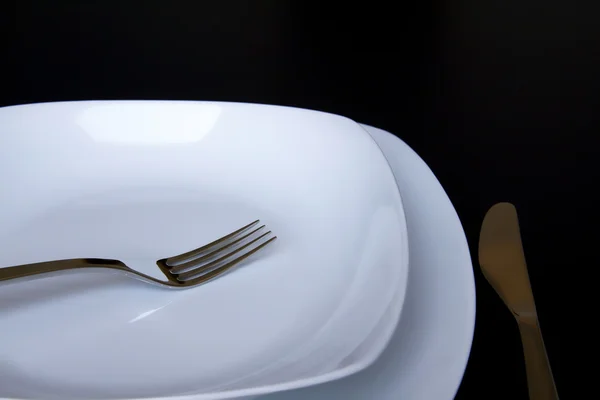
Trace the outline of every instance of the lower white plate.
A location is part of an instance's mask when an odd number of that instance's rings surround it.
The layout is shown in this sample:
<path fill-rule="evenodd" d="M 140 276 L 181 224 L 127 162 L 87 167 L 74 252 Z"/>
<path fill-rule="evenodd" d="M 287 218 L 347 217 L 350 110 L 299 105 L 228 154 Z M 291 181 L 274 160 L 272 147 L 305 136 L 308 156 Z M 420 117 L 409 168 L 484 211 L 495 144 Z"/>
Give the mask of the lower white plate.
<path fill-rule="evenodd" d="M 440 184 L 422 159 L 403 142 L 385 131 L 363 125 L 370 133 L 386 156 L 391 167 L 402 195 L 408 230 L 410 265 L 406 295 L 399 324 L 386 350 L 369 368 L 348 377 L 308 388 L 288 391 L 260 397 L 261 400 L 362 400 L 366 399 L 383 400 L 449 400 L 453 398 L 463 376 L 471 346 L 475 317 L 475 290 L 470 256 L 464 233 L 456 212 Z M 169 397 L 169 400 L 193 400 L 197 395 Z"/>
<path fill-rule="evenodd" d="M 349 377 L 317 386 L 260 397 L 261 400 L 363 400 L 367 399 L 380 400 L 453 400 L 462 378 L 471 348 L 475 319 L 475 290 L 471 259 L 464 232 L 457 214 L 442 187 L 429 168 L 417 154 L 401 140 L 381 129 L 363 125 L 377 142 L 390 163 L 402 195 L 408 228 L 410 267 L 406 297 L 399 324 L 389 345 L 379 359 L 367 369 Z"/>

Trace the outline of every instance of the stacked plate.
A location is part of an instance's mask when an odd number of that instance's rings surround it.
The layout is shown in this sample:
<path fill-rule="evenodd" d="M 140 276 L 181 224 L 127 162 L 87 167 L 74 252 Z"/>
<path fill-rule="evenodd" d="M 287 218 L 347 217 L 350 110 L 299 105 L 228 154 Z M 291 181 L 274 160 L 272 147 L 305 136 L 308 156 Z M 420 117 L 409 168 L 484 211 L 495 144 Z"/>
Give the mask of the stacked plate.
<path fill-rule="evenodd" d="M 451 398 L 460 380 L 470 345 L 474 314 L 474 294 L 465 239 L 453 209 L 429 170 L 420 175 L 428 193 L 406 186 L 399 174 L 419 177 L 419 159 L 405 150 L 398 161 L 386 152 L 385 141 L 394 140 L 397 152 L 401 143 L 386 133 L 328 113 L 274 106 L 205 102 L 54 102 L 0 109 L 0 267 L 71 258 L 112 258 L 155 278 L 162 277 L 155 260 L 196 248 L 260 218 L 279 238 L 228 274 L 199 287 L 170 291 L 105 271 L 7 282 L 0 286 L 0 397 L 15 399 L 136 399 L 140 398 L 191 399 L 249 398 L 270 393 L 275 398 L 392 398 L 404 390 L 408 398 L 418 398 L 425 385 L 403 384 L 388 388 L 379 378 L 379 393 L 363 377 L 379 368 L 390 356 L 406 358 L 402 368 L 418 372 L 421 364 L 442 359 L 453 364 L 441 381 L 438 398 Z M 439 341 L 410 364 L 410 353 L 425 347 L 413 342 L 398 352 L 398 339 L 410 339 L 413 328 L 422 329 L 417 321 L 405 326 L 416 313 L 411 288 L 423 297 L 417 304 L 439 305 L 425 317 L 440 322 L 452 316 L 454 328 L 447 329 L 441 342 L 428 330 L 418 336 Z M 455 266 L 448 288 L 439 287 L 435 276 L 416 282 L 433 271 L 423 272 L 423 257 L 439 257 L 427 267 Z M 419 233 L 419 222 L 437 214 L 446 217 L 429 221 L 430 234 Z M 418 207 L 437 201 L 418 221 L 411 220 Z M 449 235 L 432 245 L 430 237 L 447 229 Z M 403 374 L 385 367 L 394 382 L 401 382 Z M 454 312 L 438 315 L 446 306 Z M 398 167 L 402 160 L 413 164 Z"/>

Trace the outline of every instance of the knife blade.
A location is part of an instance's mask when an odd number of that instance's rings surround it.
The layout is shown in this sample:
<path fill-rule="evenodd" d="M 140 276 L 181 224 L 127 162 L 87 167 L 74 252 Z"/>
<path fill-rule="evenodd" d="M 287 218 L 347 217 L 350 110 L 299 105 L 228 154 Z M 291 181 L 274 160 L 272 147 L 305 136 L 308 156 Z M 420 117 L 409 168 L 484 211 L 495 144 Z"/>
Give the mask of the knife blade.
<path fill-rule="evenodd" d="M 515 316 L 524 315 L 537 315 L 534 299 L 531 288 L 522 244 L 517 213 L 515 207 L 509 203 L 498 203 L 491 208 L 486 215 L 482 224 L 479 245 L 479 262 L 485 277 Z"/>
<path fill-rule="evenodd" d="M 491 208 L 485 216 L 481 229 L 479 243 L 479 262 L 484 276 L 513 314 L 519 326 L 525 359 L 529 396 L 531 400 L 557 400 L 558 396 L 541 332 L 525 259 L 516 209 L 511 203 L 498 203 Z"/>

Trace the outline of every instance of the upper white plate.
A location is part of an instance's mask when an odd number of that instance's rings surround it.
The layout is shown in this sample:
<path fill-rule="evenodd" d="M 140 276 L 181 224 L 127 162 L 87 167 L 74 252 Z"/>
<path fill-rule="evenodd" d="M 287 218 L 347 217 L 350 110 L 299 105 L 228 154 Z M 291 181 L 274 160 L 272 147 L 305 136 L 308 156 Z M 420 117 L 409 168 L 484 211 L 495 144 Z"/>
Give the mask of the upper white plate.
<path fill-rule="evenodd" d="M 363 125 L 377 142 L 390 163 L 402 195 L 409 235 L 410 267 L 408 287 L 400 321 L 389 345 L 373 365 L 361 372 L 346 378 L 313 387 L 264 396 L 260 400 L 399 400 L 453 400 L 461 381 L 467 362 L 471 346 L 475 321 L 475 288 L 470 255 L 464 232 L 457 214 L 442 187 L 429 168 L 417 154 L 401 140 L 381 129 Z"/>
<path fill-rule="evenodd" d="M 0 288 L 0 396 L 59 398 L 113 398 L 199 394 L 198 399 L 212 399 L 270 392 L 276 388 L 299 387 L 347 375 L 367 366 L 385 346 L 392 332 L 355 352 L 380 321 L 392 301 L 399 308 L 403 303 L 407 274 L 408 245 L 402 203 L 390 166 L 370 136 L 353 120 L 325 113 L 282 107 L 230 103 L 129 101 L 49 103 L 0 108 L 0 267 L 65 258 L 115 258 L 151 276 L 162 277 L 154 260 L 188 251 L 260 218 L 280 239 L 237 271 L 201 287 L 182 291 L 163 290 L 105 272 L 14 283 Z"/>

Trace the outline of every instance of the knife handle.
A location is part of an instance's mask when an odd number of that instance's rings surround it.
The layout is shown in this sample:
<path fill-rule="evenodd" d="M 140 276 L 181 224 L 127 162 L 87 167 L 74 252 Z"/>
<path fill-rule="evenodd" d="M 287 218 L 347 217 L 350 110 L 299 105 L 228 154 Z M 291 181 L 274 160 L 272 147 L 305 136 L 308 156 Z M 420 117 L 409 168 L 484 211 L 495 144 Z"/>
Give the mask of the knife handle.
<path fill-rule="evenodd" d="M 517 317 L 518 324 L 521 336 L 525 359 L 526 369 L 530 400 L 557 400 L 559 399 L 547 354 L 543 340 L 537 317 Z"/>

